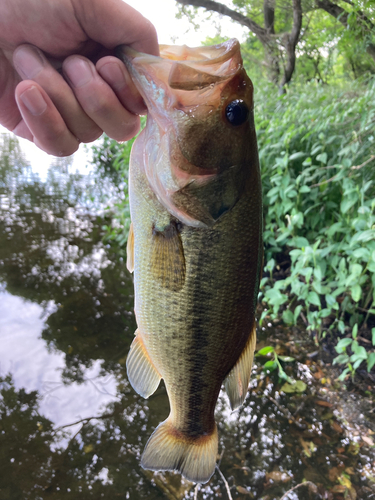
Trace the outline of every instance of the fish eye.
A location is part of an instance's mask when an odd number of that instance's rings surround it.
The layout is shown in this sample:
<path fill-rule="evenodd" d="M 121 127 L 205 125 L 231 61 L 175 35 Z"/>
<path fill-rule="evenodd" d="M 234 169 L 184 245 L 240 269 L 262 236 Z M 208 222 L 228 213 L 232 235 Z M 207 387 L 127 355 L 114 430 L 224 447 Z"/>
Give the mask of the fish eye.
<path fill-rule="evenodd" d="M 240 99 L 237 99 L 228 104 L 225 110 L 225 114 L 228 121 L 231 125 L 236 126 L 242 125 L 246 121 L 248 116 L 249 110 L 247 106 L 244 101 Z"/>

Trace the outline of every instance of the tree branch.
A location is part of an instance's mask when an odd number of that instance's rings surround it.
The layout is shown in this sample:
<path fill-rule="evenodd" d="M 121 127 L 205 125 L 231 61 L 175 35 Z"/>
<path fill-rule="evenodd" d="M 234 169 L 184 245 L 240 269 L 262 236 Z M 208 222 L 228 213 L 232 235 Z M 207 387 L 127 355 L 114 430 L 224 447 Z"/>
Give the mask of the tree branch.
<path fill-rule="evenodd" d="M 229 500 L 233 500 L 233 498 L 231 494 L 229 485 L 225 477 L 218 466 L 217 464 L 216 467 L 216 468 L 220 475 L 224 483 L 227 493 Z"/>
<path fill-rule="evenodd" d="M 287 497 L 290 493 L 299 488 L 302 486 L 309 486 L 309 488 L 312 488 L 314 492 L 317 492 L 317 489 L 316 484 L 310 481 L 306 481 L 303 483 L 301 483 L 292 488 L 285 493 L 280 499 L 281 500 L 286 500 Z"/>
<path fill-rule="evenodd" d="M 263 44 L 268 44 L 270 40 L 267 31 L 250 18 L 220 3 L 213 0 L 175 0 L 182 5 L 189 5 L 197 7 L 202 7 L 208 10 L 213 11 L 218 13 L 229 17 L 240 24 L 246 27 L 256 35 Z"/>
<path fill-rule="evenodd" d="M 338 5 L 334 3 L 329 0 L 316 0 L 317 7 L 323 9 L 329 14 L 337 19 L 343 26 L 347 27 L 349 15 L 347 11 Z M 374 30 L 375 26 L 372 22 L 361 10 L 357 12 L 356 20 L 364 27 L 371 30 Z M 369 43 L 366 48 L 366 51 L 372 58 L 375 62 L 375 44 Z M 344 0 L 347 4 L 354 5 L 348 0 Z"/>
<path fill-rule="evenodd" d="M 329 14 L 334 17 L 341 23 L 346 27 L 347 25 L 348 18 L 348 14 L 343 8 L 336 4 L 335 4 L 329 0 L 317 0 L 316 3 L 317 7 L 324 10 Z"/>

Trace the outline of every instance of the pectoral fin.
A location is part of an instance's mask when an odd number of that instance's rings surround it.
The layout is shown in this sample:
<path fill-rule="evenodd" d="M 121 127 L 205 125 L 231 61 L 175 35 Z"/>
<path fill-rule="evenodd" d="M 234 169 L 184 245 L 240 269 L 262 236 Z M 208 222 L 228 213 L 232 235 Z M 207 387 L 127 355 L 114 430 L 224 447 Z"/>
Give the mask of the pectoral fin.
<path fill-rule="evenodd" d="M 164 287 L 173 291 L 179 291 L 183 286 L 185 279 L 185 258 L 180 234 L 176 223 L 172 221 L 164 230 L 160 231 L 154 228 L 152 236 L 151 270 L 153 274 L 161 283 Z"/>
<path fill-rule="evenodd" d="M 225 389 L 229 398 L 232 410 L 234 410 L 242 405 L 246 396 L 250 379 L 255 347 L 256 345 L 256 330 L 255 323 L 246 345 L 237 362 L 226 378 L 224 382 Z"/>
<path fill-rule="evenodd" d="M 139 331 L 132 343 L 126 362 L 127 372 L 128 378 L 132 386 L 138 394 L 145 398 L 147 398 L 154 393 L 158 386 L 161 378 L 160 374 L 156 369 L 146 349 L 139 333 Z"/>
<path fill-rule="evenodd" d="M 128 236 L 127 245 L 127 258 L 126 265 L 129 272 L 132 273 L 134 270 L 134 235 L 133 224 L 131 223 Z"/>

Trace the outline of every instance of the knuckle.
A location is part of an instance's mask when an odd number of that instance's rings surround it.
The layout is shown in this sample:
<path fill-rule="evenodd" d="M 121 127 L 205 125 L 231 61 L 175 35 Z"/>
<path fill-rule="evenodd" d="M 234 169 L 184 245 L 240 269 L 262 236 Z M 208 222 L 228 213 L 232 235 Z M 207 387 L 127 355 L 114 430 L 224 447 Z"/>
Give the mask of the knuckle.
<path fill-rule="evenodd" d="M 134 117 L 134 119 L 130 119 L 121 127 L 119 127 L 110 131 L 105 130 L 106 134 L 111 138 L 115 140 L 120 142 L 129 140 L 133 138 L 138 132 L 140 127 L 140 121 L 138 117 Z"/>
<path fill-rule="evenodd" d="M 102 135 L 103 131 L 98 127 L 94 129 L 79 131 L 76 135 L 77 139 L 81 142 L 84 143 L 88 143 L 92 142 L 96 140 Z"/>
<path fill-rule="evenodd" d="M 66 128 L 59 126 L 55 126 L 41 132 L 35 140 L 34 139 L 35 144 L 49 154 L 59 157 L 70 156 L 78 149 L 79 145 L 78 140 L 74 138 Z"/>

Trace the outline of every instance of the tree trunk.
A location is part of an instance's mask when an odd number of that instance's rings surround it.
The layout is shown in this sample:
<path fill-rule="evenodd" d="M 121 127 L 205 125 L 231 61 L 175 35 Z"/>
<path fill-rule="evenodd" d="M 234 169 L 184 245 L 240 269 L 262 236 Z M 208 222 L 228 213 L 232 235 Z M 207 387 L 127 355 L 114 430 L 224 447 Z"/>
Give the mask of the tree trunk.
<path fill-rule="evenodd" d="M 264 45 L 265 57 L 266 62 L 268 69 L 268 73 L 272 82 L 276 85 L 278 85 L 280 78 L 280 65 L 279 61 L 280 57 L 278 48 L 275 40 L 270 38 L 269 42 Z M 275 0 L 264 0 L 263 8 L 265 29 L 270 36 L 275 34 L 274 26 L 275 12 Z"/>
<path fill-rule="evenodd" d="M 179 4 L 206 8 L 207 10 L 216 12 L 229 17 L 240 24 L 247 27 L 259 40 L 263 46 L 270 79 L 273 83 L 278 84 L 280 76 L 280 55 L 274 28 L 275 10 L 275 0 L 264 0 L 263 8 L 264 16 L 264 28 L 262 27 L 252 19 L 220 3 L 213 0 L 176 0 Z M 295 52 L 301 30 L 302 20 L 302 15 L 301 0 L 293 0 L 293 25 L 291 33 L 283 34 L 283 38 L 282 45 L 284 45 L 286 52 L 286 64 L 281 82 L 278 88 L 282 88 L 291 80 L 295 67 L 295 63 L 296 59 Z"/>
<path fill-rule="evenodd" d="M 284 70 L 284 74 L 280 84 L 280 93 L 285 93 L 285 85 L 290 82 L 295 69 L 296 57 L 296 47 L 298 42 L 301 29 L 302 25 L 302 11 L 301 0 L 293 0 L 293 25 L 291 33 L 285 36 L 285 47 L 287 56 L 287 60 L 286 65 Z"/>
<path fill-rule="evenodd" d="M 267 32 L 271 34 L 275 34 L 274 28 L 275 6 L 275 0 L 264 0 L 264 18 L 265 28 Z"/>

